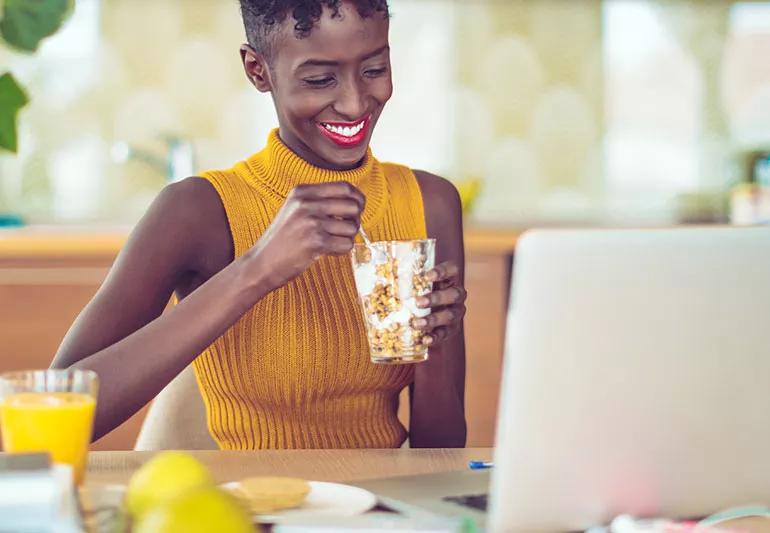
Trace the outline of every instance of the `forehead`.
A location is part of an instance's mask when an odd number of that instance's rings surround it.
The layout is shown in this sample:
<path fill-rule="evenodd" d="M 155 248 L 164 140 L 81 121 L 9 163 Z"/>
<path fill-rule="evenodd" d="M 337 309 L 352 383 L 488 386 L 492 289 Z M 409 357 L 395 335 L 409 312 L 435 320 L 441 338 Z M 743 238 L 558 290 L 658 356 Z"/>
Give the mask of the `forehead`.
<path fill-rule="evenodd" d="M 295 20 L 287 16 L 278 32 L 274 59 L 295 67 L 310 58 L 336 61 L 341 63 L 354 62 L 371 52 L 388 44 L 388 34 L 389 22 L 382 12 L 376 12 L 368 17 L 361 17 L 356 7 L 350 3 L 342 2 L 337 16 L 333 17 L 333 11 L 325 7 L 322 15 L 308 36 L 297 37 L 294 30 Z"/>

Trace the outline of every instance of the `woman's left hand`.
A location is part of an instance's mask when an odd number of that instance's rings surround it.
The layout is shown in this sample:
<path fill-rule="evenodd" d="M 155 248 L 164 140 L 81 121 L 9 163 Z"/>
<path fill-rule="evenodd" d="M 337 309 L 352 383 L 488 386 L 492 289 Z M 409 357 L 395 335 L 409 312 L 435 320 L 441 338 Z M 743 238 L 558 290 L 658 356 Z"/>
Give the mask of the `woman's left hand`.
<path fill-rule="evenodd" d="M 429 308 L 433 311 L 426 317 L 414 319 L 413 326 L 426 332 L 423 343 L 428 346 L 436 345 L 460 331 L 465 313 L 465 302 L 467 294 L 461 283 L 459 266 L 454 262 L 448 261 L 438 265 L 426 274 L 426 280 L 434 283 L 433 292 L 418 298 L 416 303 L 419 308 Z"/>

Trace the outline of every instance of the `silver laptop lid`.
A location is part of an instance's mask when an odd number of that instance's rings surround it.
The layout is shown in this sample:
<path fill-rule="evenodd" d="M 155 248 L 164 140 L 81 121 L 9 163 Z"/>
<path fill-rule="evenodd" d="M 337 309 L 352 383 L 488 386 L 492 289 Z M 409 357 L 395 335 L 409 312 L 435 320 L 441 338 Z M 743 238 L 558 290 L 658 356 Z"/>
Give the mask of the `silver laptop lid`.
<path fill-rule="evenodd" d="M 770 228 L 742 229 L 714 228 L 636 231 L 543 231 L 526 234 L 517 248 L 500 407 L 489 522 L 492 531 L 574 530 L 606 522 L 617 514 L 700 516 L 737 504 L 770 501 Z"/>

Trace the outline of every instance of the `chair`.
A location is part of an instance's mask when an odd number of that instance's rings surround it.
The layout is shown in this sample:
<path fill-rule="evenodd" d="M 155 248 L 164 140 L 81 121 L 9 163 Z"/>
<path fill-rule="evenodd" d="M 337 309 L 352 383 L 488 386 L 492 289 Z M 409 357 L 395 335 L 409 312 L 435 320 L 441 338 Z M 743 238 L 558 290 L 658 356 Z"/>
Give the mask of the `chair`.
<path fill-rule="evenodd" d="M 164 450 L 169 449 L 184 450 L 219 449 L 208 431 L 205 408 L 192 365 L 188 367 L 163 389 L 153 402 L 143 424 L 135 446 L 135 450 Z"/>

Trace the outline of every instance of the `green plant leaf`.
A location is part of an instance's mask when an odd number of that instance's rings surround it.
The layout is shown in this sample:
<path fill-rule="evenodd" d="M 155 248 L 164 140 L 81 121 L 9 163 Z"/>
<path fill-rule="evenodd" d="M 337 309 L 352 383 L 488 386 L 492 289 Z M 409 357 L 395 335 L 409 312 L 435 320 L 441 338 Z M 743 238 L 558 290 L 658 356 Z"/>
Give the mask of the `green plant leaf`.
<path fill-rule="evenodd" d="M 30 52 L 36 51 L 41 41 L 57 31 L 72 11 L 74 0 L 5 0 L 0 23 L 0 34 L 7 43 L 20 50 Z"/>
<path fill-rule="evenodd" d="M 5 73 L 0 78 L 0 148 L 8 150 L 15 153 L 17 150 L 17 132 L 16 121 L 19 110 L 25 106 L 29 101 L 28 97 L 22 88 L 10 73 Z"/>

